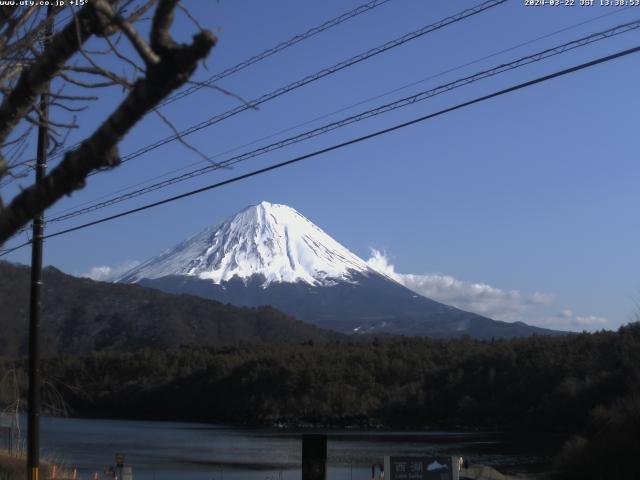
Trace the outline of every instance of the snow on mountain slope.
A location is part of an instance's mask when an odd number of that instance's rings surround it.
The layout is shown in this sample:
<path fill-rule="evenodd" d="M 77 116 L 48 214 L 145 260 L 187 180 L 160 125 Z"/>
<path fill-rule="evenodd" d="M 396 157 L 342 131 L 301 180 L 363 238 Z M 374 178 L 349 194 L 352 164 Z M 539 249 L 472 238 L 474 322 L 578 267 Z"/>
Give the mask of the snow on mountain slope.
<path fill-rule="evenodd" d="M 285 205 L 263 202 L 257 205 L 250 206 L 222 223 L 208 228 L 131 270 L 117 281 L 124 282 L 137 282 L 144 278 L 154 279 L 172 275 L 196 276 L 201 279 L 207 279 L 217 284 L 230 280 L 235 276 L 243 279 L 262 274 L 265 278 L 264 287 L 273 282 L 304 282 L 311 285 L 331 285 L 336 280 L 348 280 L 352 272 L 364 273 L 373 272 L 366 262 L 348 250 L 294 209 Z"/>

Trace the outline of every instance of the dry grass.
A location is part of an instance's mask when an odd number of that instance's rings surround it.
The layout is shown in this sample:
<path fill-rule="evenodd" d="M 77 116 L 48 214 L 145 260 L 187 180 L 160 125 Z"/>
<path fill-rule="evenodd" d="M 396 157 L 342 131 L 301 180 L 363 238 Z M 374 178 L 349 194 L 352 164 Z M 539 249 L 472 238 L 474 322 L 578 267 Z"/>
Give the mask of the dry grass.
<path fill-rule="evenodd" d="M 11 455 L 6 451 L 0 450 L 0 479 L 5 480 L 23 480 L 26 476 L 26 457 L 23 455 Z M 73 476 L 73 471 L 63 466 L 56 465 L 48 461 L 43 460 L 40 466 L 40 478 L 47 480 L 55 478 L 57 480 L 71 479 Z"/>

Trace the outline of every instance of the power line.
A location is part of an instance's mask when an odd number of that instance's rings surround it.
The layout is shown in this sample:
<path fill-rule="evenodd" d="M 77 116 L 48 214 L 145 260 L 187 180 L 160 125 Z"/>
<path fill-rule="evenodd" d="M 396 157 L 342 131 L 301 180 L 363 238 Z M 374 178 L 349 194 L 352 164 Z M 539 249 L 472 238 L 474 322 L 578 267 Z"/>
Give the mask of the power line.
<path fill-rule="evenodd" d="M 323 23 L 276 45 L 233 66 L 228 68 L 221 72 L 212 76 L 196 85 L 190 87 L 167 98 L 158 105 L 163 106 L 190 95 L 201 89 L 229 76 L 282 51 L 294 45 L 341 24 L 349 20 L 376 8 L 391 1 L 392 0 L 372 0 Z M 62 19 L 58 18 L 56 22 L 57 26 L 65 22 L 73 17 L 72 14 Z M 70 150 L 78 147 L 82 142 L 79 142 L 66 149 Z M 57 158 L 63 155 L 63 153 L 51 156 Z M 4 184 L 0 184 L 1 188 L 12 182 L 8 182 Z"/>
<path fill-rule="evenodd" d="M 120 163 L 125 163 L 159 147 L 202 130 L 247 110 L 251 109 L 285 94 L 368 59 L 430 33 L 470 17 L 506 2 L 508 0 L 489 0 L 480 4 L 409 33 L 343 61 L 312 74 L 236 107 L 183 130 L 174 135 L 168 136 L 122 157 Z M 97 174 L 100 170 L 92 172 Z"/>
<path fill-rule="evenodd" d="M 345 60 L 272 91 L 252 100 L 246 102 L 230 110 L 223 112 L 179 132 L 156 141 L 126 155 L 121 158 L 121 163 L 125 163 L 159 147 L 218 123 L 247 110 L 253 109 L 262 104 L 354 65 L 391 49 L 465 19 L 506 2 L 508 0 L 488 0 L 482 3 L 445 18 L 439 21 L 422 27 L 416 30 Z M 65 154 L 61 152 L 53 157 L 60 157 Z M 91 173 L 90 175 L 97 174 L 99 170 Z"/>
<path fill-rule="evenodd" d="M 210 157 L 211 160 L 255 144 L 259 142 L 273 138 L 279 135 L 313 123 L 378 99 L 419 84 L 439 77 L 486 60 L 567 31 L 596 21 L 603 18 L 623 12 L 631 7 L 613 10 L 578 23 L 573 24 L 563 28 L 512 46 L 429 76 L 357 102 L 295 125 L 216 154 Z M 203 159 L 186 165 L 118 189 L 112 192 L 58 211 L 53 215 L 60 215 L 86 205 L 89 205 L 117 194 L 145 184 L 147 183 L 207 162 Z"/>
<path fill-rule="evenodd" d="M 206 80 L 166 98 L 159 106 L 163 106 L 190 95 L 203 88 L 246 68 L 251 65 L 271 56 L 317 34 L 329 29 L 361 14 L 365 13 L 377 7 L 386 3 L 391 0 L 374 0 L 359 6 L 337 17 L 327 21 L 320 25 L 312 28 L 301 34 L 299 34 L 268 49 L 221 72 L 210 77 Z"/>
<path fill-rule="evenodd" d="M 24 247 L 31 244 L 31 240 L 29 240 L 25 242 L 14 247 L 6 249 L 0 249 L 0 257 L 7 255 Z"/>
<path fill-rule="evenodd" d="M 563 76 L 639 52 L 640 46 L 636 46 L 616 53 L 528 81 L 456 105 L 445 109 L 362 136 L 291 159 L 213 184 L 129 210 L 84 224 L 46 235 L 45 239 L 59 236 L 129 215 L 188 197 L 246 179 L 261 174 L 288 166 L 319 155 L 333 151 L 401 129 L 475 104 Z"/>
<path fill-rule="evenodd" d="M 439 111 L 362 136 L 282 162 L 194 190 L 100 219 L 46 235 L 42 238 L 48 239 L 59 236 L 96 225 L 175 201 L 252 177 L 264 173 L 274 170 L 354 144 L 380 136 L 466 107 L 500 96 L 538 84 L 626 56 L 639 52 L 640 46 L 631 48 L 572 67 L 503 89 L 484 96 L 473 99 Z M 1 257 L 31 243 L 30 241 L 0 253 Z"/>
<path fill-rule="evenodd" d="M 65 214 L 50 218 L 47 223 L 63 221 L 77 216 L 95 211 L 169 186 L 210 172 L 224 167 L 228 167 L 247 160 L 335 130 L 354 123 L 417 103 L 468 84 L 534 63 L 596 42 L 640 28 L 640 19 L 632 22 L 614 27 L 605 31 L 596 33 L 529 55 L 520 58 L 454 81 L 365 111 L 282 140 L 227 159 L 214 165 L 209 165 L 157 183 L 87 207 L 81 208 Z"/>

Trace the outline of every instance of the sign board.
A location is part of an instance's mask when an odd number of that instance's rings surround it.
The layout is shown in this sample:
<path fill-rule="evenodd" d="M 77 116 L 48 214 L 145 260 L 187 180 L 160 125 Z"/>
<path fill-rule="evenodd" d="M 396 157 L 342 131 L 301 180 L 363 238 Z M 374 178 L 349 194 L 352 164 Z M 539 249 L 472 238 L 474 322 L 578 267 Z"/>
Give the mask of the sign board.
<path fill-rule="evenodd" d="M 133 478 L 132 471 L 132 467 L 123 467 L 122 472 L 122 480 L 132 480 Z"/>
<path fill-rule="evenodd" d="M 385 477 L 389 480 L 459 480 L 459 473 L 457 457 L 450 457 L 402 456 L 385 456 L 384 468 L 385 470 Z"/>

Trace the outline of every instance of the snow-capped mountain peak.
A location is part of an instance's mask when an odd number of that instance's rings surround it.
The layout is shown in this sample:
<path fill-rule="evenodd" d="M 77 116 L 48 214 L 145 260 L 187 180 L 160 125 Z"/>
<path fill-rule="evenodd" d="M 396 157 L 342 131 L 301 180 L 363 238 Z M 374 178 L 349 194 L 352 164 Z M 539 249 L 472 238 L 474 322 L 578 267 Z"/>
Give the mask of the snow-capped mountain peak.
<path fill-rule="evenodd" d="M 304 282 L 311 285 L 330 285 L 336 280 L 348 280 L 353 272 L 365 273 L 372 271 L 366 262 L 347 249 L 294 209 L 285 205 L 262 202 L 257 205 L 250 206 L 218 225 L 207 228 L 170 249 L 127 272 L 119 281 L 124 282 L 137 282 L 144 278 L 154 279 L 172 275 L 195 276 L 219 284 L 235 277 L 247 279 L 255 275 L 262 275 L 265 279 L 264 286 L 274 282 Z"/>

